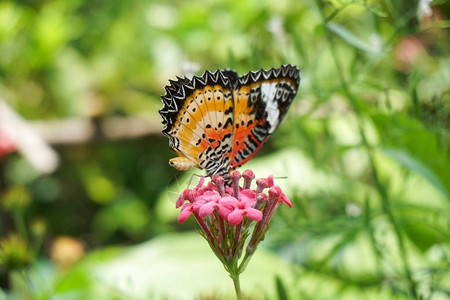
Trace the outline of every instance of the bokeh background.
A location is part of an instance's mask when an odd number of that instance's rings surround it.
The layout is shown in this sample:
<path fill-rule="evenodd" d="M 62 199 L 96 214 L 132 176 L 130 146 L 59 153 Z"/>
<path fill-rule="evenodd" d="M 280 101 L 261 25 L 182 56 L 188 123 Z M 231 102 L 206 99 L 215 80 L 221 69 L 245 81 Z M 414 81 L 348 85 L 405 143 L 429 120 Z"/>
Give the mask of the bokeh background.
<path fill-rule="evenodd" d="M 444 0 L 311 0 L 241 1 L 67 0 L 7 1 L 0 2 L 0 131 L 0 299 L 226 299 L 232 295 L 232 284 L 204 241 L 196 235 L 193 221 L 178 225 L 174 205 L 177 193 L 187 186 L 190 176 L 171 169 L 167 162 L 174 155 L 160 131 L 160 96 L 169 80 L 178 75 L 202 74 L 205 69 L 233 68 L 241 73 L 288 63 L 298 65 L 303 75 L 299 92 L 285 120 L 262 150 L 248 165 L 261 177 L 272 173 L 293 202 L 293 208 L 281 207 L 272 221 L 272 227 L 243 278 L 242 289 L 252 299 L 448 299 L 450 295 L 450 201 L 450 56 L 449 21 L 450 5 Z M 25 142 L 33 138 L 41 139 L 36 145 Z"/>

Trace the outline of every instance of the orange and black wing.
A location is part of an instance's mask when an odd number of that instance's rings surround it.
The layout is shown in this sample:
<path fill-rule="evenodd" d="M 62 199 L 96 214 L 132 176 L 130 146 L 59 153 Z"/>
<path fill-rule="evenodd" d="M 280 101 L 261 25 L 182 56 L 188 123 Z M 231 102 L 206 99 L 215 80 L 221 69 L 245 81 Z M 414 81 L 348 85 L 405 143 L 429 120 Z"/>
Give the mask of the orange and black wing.
<path fill-rule="evenodd" d="M 159 111 L 163 120 L 163 134 L 169 138 L 169 145 L 180 157 L 189 161 L 195 166 L 206 170 L 208 176 L 229 174 L 230 169 L 233 138 L 233 87 L 237 80 L 237 74 L 230 70 L 219 70 L 212 73 L 207 71 L 201 76 L 195 76 L 191 79 L 177 77 L 175 81 L 170 80 L 170 85 L 165 88 L 166 94 L 162 96 L 163 108 Z"/>
<path fill-rule="evenodd" d="M 267 70 L 260 70 L 255 72 L 251 72 L 239 78 L 235 89 L 233 93 L 234 103 L 234 122 L 233 126 L 234 132 L 231 156 L 231 169 L 235 169 L 250 160 L 267 140 L 279 125 L 284 117 L 297 92 L 300 82 L 300 70 L 295 66 L 289 65 L 285 65 L 278 68 L 274 68 Z"/>

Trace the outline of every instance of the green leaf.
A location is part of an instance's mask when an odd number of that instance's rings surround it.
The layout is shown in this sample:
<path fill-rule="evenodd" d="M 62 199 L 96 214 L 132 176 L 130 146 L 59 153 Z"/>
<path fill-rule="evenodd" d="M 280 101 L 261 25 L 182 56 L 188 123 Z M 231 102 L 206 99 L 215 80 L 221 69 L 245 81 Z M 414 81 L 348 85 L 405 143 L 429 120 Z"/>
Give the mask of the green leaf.
<path fill-rule="evenodd" d="M 448 194 L 445 187 L 441 181 L 440 181 L 439 177 L 435 175 L 433 171 L 414 157 L 407 152 L 403 150 L 396 149 L 390 148 L 384 148 L 382 153 L 384 153 L 398 163 L 405 167 L 411 171 L 416 172 L 422 176 L 428 181 L 443 194 L 448 198 Z"/>
<path fill-rule="evenodd" d="M 287 300 L 289 299 L 287 293 L 286 289 L 283 283 L 281 278 L 278 276 L 276 276 L 276 286 L 278 298 L 280 300 Z"/>
<path fill-rule="evenodd" d="M 346 42 L 356 48 L 368 53 L 377 54 L 379 53 L 379 51 L 370 45 L 363 41 L 348 30 L 345 28 L 333 22 L 328 22 L 326 25 L 327 28 L 338 36 Z"/>
<path fill-rule="evenodd" d="M 448 231 L 448 222 L 450 221 L 446 213 L 446 209 L 432 209 L 423 205 L 409 205 L 402 204 L 397 207 L 399 219 L 403 230 L 414 244 L 423 252 L 428 250 L 434 245 L 448 242 L 450 238 Z"/>
<path fill-rule="evenodd" d="M 446 148 L 443 147 L 437 136 L 416 119 L 412 119 L 405 115 L 398 114 L 389 116 L 381 114 L 373 114 L 371 117 L 377 129 L 381 142 L 381 149 L 390 149 L 385 154 L 392 158 L 403 166 L 421 175 L 442 193 L 444 196 L 449 197 L 450 191 L 450 182 L 448 179 L 450 175 L 450 163 Z"/>

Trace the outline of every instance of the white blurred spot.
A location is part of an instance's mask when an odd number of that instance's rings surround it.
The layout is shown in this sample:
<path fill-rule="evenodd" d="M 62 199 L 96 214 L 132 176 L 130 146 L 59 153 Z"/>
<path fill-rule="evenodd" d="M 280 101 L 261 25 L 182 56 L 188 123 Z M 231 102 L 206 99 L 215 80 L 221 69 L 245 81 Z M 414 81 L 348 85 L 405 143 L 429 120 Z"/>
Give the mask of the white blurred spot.
<path fill-rule="evenodd" d="M 361 209 L 359 205 L 354 203 L 350 203 L 346 205 L 345 209 L 346 215 L 353 217 L 359 217 L 361 214 Z"/>
<path fill-rule="evenodd" d="M 371 47 L 375 53 L 379 53 L 381 52 L 383 47 L 383 43 L 381 38 L 379 34 L 373 33 L 375 34 L 371 34 L 369 38 L 369 42 L 372 47 Z"/>
<path fill-rule="evenodd" d="M 272 34 L 275 41 L 275 42 L 279 44 L 279 48 L 283 51 L 285 55 L 288 48 L 287 37 L 286 33 L 283 26 L 283 19 L 280 15 L 275 15 L 270 18 L 270 19 L 267 24 L 267 30 Z"/>
<path fill-rule="evenodd" d="M 432 0 L 420 0 L 418 10 L 419 17 L 429 17 L 433 14 L 431 9 L 430 6 L 430 2 L 431 4 Z"/>
<path fill-rule="evenodd" d="M 173 7 L 168 5 L 160 4 L 152 4 L 149 8 L 145 16 L 148 24 L 154 27 L 164 29 L 168 29 L 173 28 L 176 24 L 178 20 L 178 14 L 177 10 Z"/>
<path fill-rule="evenodd" d="M 183 74 L 188 78 L 192 78 L 200 69 L 200 64 L 196 62 L 190 61 L 189 62 L 188 60 L 183 62 L 181 67 L 182 71 Z"/>

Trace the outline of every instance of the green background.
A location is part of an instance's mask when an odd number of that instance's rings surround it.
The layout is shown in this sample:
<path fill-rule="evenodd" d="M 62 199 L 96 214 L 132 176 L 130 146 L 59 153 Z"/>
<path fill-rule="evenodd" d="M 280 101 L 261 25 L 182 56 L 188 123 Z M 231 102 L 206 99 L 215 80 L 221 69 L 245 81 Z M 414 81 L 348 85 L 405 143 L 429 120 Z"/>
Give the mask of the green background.
<path fill-rule="evenodd" d="M 159 98 L 169 80 L 187 73 L 201 74 L 207 69 L 232 68 L 241 73 L 290 63 L 300 67 L 302 76 L 301 87 L 283 123 L 256 157 L 240 170 L 251 168 L 259 178 L 273 173 L 294 207 L 281 206 L 273 219 L 268 234 L 243 277 L 242 289 L 249 299 L 447 299 L 450 295 L 449 249 L 450 173 L 450 109 L 449 6 L 447 1 L 380 0 L 172 1 L 29 0 L 0 2 L 0 96 L 34 127 L 38 122 L 48 126 L 62 120 L 83 119 L 98 125 L 114 118 L 147 120 L 147 133 L 115 140 L 100 130 L 91 138 L 77 143 L 50 142 L 61 158 L 59 169 L 50 174 L 39 173 L 17 152 L 0 158 L 0 298 L 15 299 L 226 299 L 232 295 L 233 285 L 203 239 L 196 235 L 194 222 L 177 223 L 174 202 L 191 178 L 168 167 L 168 159 L 175 156 L 161 132 Z M 55 240 L 71 236 L 67 245 L 66 265 L 55 259 Z M 79 247 L 83 249 L 79 262 L 70 261 Z"/>

